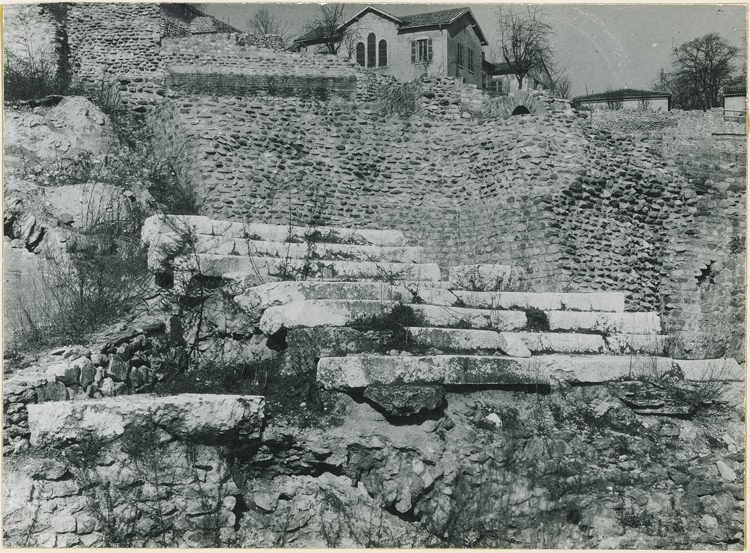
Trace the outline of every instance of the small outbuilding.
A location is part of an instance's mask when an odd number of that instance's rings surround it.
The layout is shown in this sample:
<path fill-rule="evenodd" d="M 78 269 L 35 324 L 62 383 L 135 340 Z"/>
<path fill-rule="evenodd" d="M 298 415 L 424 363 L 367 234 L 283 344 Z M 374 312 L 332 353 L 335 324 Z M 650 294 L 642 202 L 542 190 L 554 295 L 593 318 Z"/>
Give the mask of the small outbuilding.
<path fill-rule="evenodd" d="M 747 119 L 747 94 L 746 85 L 739 85 L 728 87 L 724 90 L 723 97 L 723 111 L 724 119 L 728 121 L 734 121 L 741 122 Z"/>
<path fill-rule="evenodd" d="M 572 105 L 578 109 L 585 109 L 593 111 L 603 109 L 611 110 L 628 109 L 637 109 L 657 111 L 671 111 L 671 94 L 655 91 L 631 89 L 621 89 L 583 96 L 574 97 L 571 101 Z"/>

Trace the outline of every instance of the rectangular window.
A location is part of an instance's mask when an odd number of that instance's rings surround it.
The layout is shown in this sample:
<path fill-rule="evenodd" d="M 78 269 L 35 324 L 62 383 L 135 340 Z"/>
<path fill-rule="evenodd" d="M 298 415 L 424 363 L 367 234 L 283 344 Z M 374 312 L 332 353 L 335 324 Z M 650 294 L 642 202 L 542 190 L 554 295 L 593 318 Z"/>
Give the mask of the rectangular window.
<path fill-rule="evenodd" d="M 433 58 L 432 39 L 421 39 L 411 42 L 411 59 L 412 63 L 427 63 L 431 62 Z"/>
<path fill-rule="evenodd" d="M 471 73 L 475 72 L 474 71 L 474 51 L 470 49 L 469 51 L 468 49 L 468 71 Z"/>
<path fill-rule="evenodd" d="M 457 44 L 457 66 L 459 67 L 463 67 L 463 49 L 464 49 L 462 44 Z M 471 55 L 471 52 L 468 53 Z"/>

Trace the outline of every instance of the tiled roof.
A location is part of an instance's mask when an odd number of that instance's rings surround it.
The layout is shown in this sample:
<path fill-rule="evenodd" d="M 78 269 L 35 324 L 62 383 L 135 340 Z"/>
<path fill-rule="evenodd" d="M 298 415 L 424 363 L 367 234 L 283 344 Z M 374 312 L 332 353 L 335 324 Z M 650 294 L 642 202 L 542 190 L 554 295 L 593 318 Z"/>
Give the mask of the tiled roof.
<path fill-rule="evenodd" d="M 648 90 L 642 90 L 626 88 L 587 95 L 574 97 L 571 101 L 576 102 L 594 101 L 612 99 L 636 98 L 647 97 L 667 97 L 672 95 L 668 93 Z"/>
<path fill-rule="evenodd" d="M 400 30 L 407 29 L 440 25 L 444 25 L 451 22 L 468 10 L 466 7 L 417 14 L 404 16 L 401 17 L 405 24 L 399 27 Z"/>
<path fill-rule="evenodd" d="M 442 25 L 447 25 L 454 21 L 466 13 L 471 13 L 469 8 L 465 7 L 422 13 L 398 17 L 378 9 L 369 6 L 344 23 L 337 31 L 338 32 L 364 14 L 369 11 L 377 12 L 382 17 L 392 20 L 397 26 L 399 31 L 411 30 Z M 295 40 L 295 43 L 315 42 L 327 39 L 326 32 L 319 28 L 310 30 Z M 486 45 L 486 40 L 476 21 L 474 26 L 482 43 Z"/>
<path fill-rule="evenodd" d="M 724 94 L 736 94 L 743 95 L 747 93 L 747 88 L 745 84 L 739 85 L 729 86 L 724 89 Z"/>

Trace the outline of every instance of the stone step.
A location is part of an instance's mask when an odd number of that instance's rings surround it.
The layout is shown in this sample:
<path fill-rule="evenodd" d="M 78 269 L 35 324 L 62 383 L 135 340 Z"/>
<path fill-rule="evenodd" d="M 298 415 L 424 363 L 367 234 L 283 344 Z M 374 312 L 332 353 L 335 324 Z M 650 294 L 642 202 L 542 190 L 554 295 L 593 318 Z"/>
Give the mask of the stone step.
<path fill-rule="evenodd" d="M 399 302 L 394 301 L 382 300 L 304 300 L 271 307 L 265 310 L 260 320 L 259 327 L 265 335 L 274 334 L 283 327 L 289 329 L 308 327 L 320 327 L 324 326 L 337 327 L 348 326 L 357 321 L 387 315 Z"/>
<path fill-rule="evenodd" d="M 304 259 L 308 258 L 313 259 L 409 263 L 420 263 L 424 258 L 423 248 L 412 246 L 384 246 L 326 243 L 322 242 L 311 244 L 306 243 L 266 241 L 210 235 L 199 235 L 193 244 L 191 254 L 205 254 Z M 179 246 L 181 239 L 179 233 L 167 233 L 156 236 L 151 243 L 150 257 L 153 264 L 159 263 L 168 258 Z"/>
<path fill-rule="evenodd" d="M 389 282 L 398 282 L 405 279 L 432 282 L 440 279 L 440 271 L 437 264 L 383 263 L 360 261 L 334 261 L 314 260 L 309 265 L 302 259 L 294 259 L 232 255 L 199 254 L 175 258 L 174 263 L 175 271 L 184 274 L 198 274 L 211 277 L 220 277 L 229 274 L 253 274 L 262 277 L 267 276 L 280 278 L 284 280 L 303 280 L 303 276 L 310 280 L 349 280 L 353 279 Z M 308 272 L 303 274 L 306 267 Z"/>
<path fill-rule="evenodd" d="M 489 329 L 503 331 L 519 330 L 525 327 L 527 323 L 526 314 L 522 311 L 510 311 L 441 306 L 437 305 L 413 304 L 411 306 L 415 312 L 423 316 L 425 325 L 437 327 L 467 329 Z"/>
<path fill-rule="evenodd" d="M 261 320 L 261 329 L 267 333 L 262 324 L 263 319 L 276 321 L 271 327 L 276 328 L 270 332 L 275 332 L 282 326 L 289 328 L 312 326 L 346 326 L 363 317 L 362 308 L 367 317 L 383 314 L 381 310 L 374 308 L 369 304 L 378 300 L 306 300 L 267 308 Z M 492 330 L 509 332 L 523 330 L 527 324 L 527 317 L 524 311 L 481 309 L 420 304 L 409 304 L 415 313 L 422 316 L 425 326 L 446 328 Z M 551 329 L 568 330 L 572 331 L 579 330 L 581 334 L 596 332 L 622 334 L 654 334 L 658 329 L 658 316 L 652 313 L 602 313 L 556 312 L 547 313 Z M 560 314 L 588 315 L 568 326 L 552 324 Z M 392 301 L 381 301 L 390 310 L 396 302 Z M 285 321 L 294 322 L 292 327 L 288 326 Z M 635 328 L 642 332 L 631 332 Z"/>
<path fill-rule="evenodd" d="M 27 405 L 31 442 L 34 446 L 55 446 L 90 435 L 108 441 L 118 438 L 127 430 L 139 431 L 155 425 L 173 435 L 200 441 L 213 442 L 224 437 L 254 439 L 259 437 L 263 421 L 264 398 L 260 396 L 221 395 L 207 394 L 186 394 L 158 397 L 147 393 L 86 401 L 61 401 Z"/>
<path fill-rule="evenodd" d="M 521 268 L 497 264 L 477 264 L 473 265 L 462 265 L 449 267 L 448 281 L 453 288 L 457 289 L 485 291 L 511 290 L 519 284 L 519 279 L 525 275 L 525 271 Z"/>
<path fill-rule="evenodd" d="M 660 356 L 664 354 L 670 337 L 666 335 L 648 334 L 644 335 L 620 334 L 605 336 L 597 334 L 583 334 L 566 332 L 552 333 L 519 332 L 514 334 L 533 354 L 555 353 L 576 354 L 605 354 L 619 355 L 644 354 Z"/>
<path fill-rule="evenodd" d="M 516 357 L 531 357 L 531 352 L 518 337 L 516 333 L 511 333 L 482 330 L 423 327 L 408 327 L 407 330 L 411 339 L 415 344 L 433 347 L 447 352 L 468 351 L 481 351 L 500 352 L 506 355 Z"/>
<path fill-rule="evenodd" d="M 360 389 L 375 384 L 509 385 L 545 385 L 561 381 L 576 383 L 599 383 L 635 376 L 641 368 L 636 358 L 628 356 L 590 356 L 546 355 L 527 358 L 451 355 L 400 357 L 396 356 L 369 355 L 321 358 L 318 363 L 317 379 L 323 388 L 337 390 Z M 662 374 L 672 369 L 672 359 L 663 357 L 648 358 L 655 370 Z"/>
<path fill-rule="evenodd" d="M 260 322 L 260 329 L 267 334 L 273 334 L 282 327 L 290 328 L 326 326 L 347 326 L 359 320 L 389 313 L 398 302 L 394 301 L 360 300 L 306 300 L 270 307 L 264 312 Z M 422 315 L 427 326 L 483 328 L 502 330 L 515 330 L 525 327 L 526 317 L 523 311 L 499 311 L 410 304 L 417 315 Z"/>
<path fill-rule="evenodd" d="M 625 303 L 624 293 L 618 292 L 564 293 L 501 292 L 476 292 L 460 290 L 453 290 L 453 294 L 467 307 L 500 309 L 521 308 L 536 308 L 545 311 L 572 311 L 623 312 Z"/>
<path fill-rule="evenodd" d="M 744 366 L 739 364 L 734 358 L 720 358 L 718 359 L 696 360 L 676 360 L 674 361 L 681 371 L 686 380 L 701 381 L 744 381 L 746 377 L 746 372 Z"/>
<path fill-rule="evenodd" d="M 615 335 L 606 337 L 596 334 L 517 332 L 501 332 L 482 330 L 442 328 L 410 327 L 409 332 L 414 343 L 448 351 L 487 350 L 499 350 L 507 355 L 515 357 L 527 357 L 532 354 L 560 353 L 567 354 L 640 354 L 663 355 L 669 337 L 658 335 Z"/>
<path fill-rule="evenodd" d="M 286 281 L 265 284 L 251 288 L 243 294 L 235 296 L 234 300 L 240 307 L 249 312 L 261 312 L 269 307 L 307 300 L 389 300 L 409 303 L 413 298 L 412 294 L 404 287 L 381 282 L 341 282 L 319 281 Z"/>
<path fill-rule="evenodd" d="M 589 331 L 600 332 L 604 334 L 658 334 L 661 329 L 660 319 L 657 313 L 651 312 L 628 312 L 624 313 L 557 311 L 546 312 L 550 330 L 577 331 Z"/>
<path fill-rule="evenodd" d="M 394 230 L 362 229 L 351 229 L 331 227 L 312 227 L 277 225 L 257 223 L 237 223 L 215 220 L 202 216 L 156 215 L 145 220 L 142 232 L 142 241 L 149 246 L 156 235 L 172 233 L 191 233 L 195 235 L 212 235 L 227 238 L 238 238 L 277 242 L 285 242 L 289 239 L 291 230 L 292 239 L 302 242 L 305 235 L 317 231 L 329 242 L 343 244 L 357 244 L 388 247 L 407 246 L 407 241 L 402 232 Z"/>

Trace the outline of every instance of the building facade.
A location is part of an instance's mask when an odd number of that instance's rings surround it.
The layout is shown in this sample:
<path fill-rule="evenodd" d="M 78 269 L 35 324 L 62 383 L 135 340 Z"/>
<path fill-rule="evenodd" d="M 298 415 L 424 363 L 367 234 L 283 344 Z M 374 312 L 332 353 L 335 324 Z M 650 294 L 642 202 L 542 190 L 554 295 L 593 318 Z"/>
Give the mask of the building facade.
<path fill-rule="evenodd" d="M 369 70 L 392 76 L 401 81 L 410 81 L 423 76 L 446 76 L 462 78 L 467 84 L 483 85 L 483 49 L 488 43 L 469 7 L 399 17 L 370 6 L 364 9 L 336 29 L 338 45 L 337 56 L 352 60 Z M 314 30 L 297 39 L 292 48 L 297 51 L 308 54 L 328 53 L 327 43 L 329 38 Z"/>

